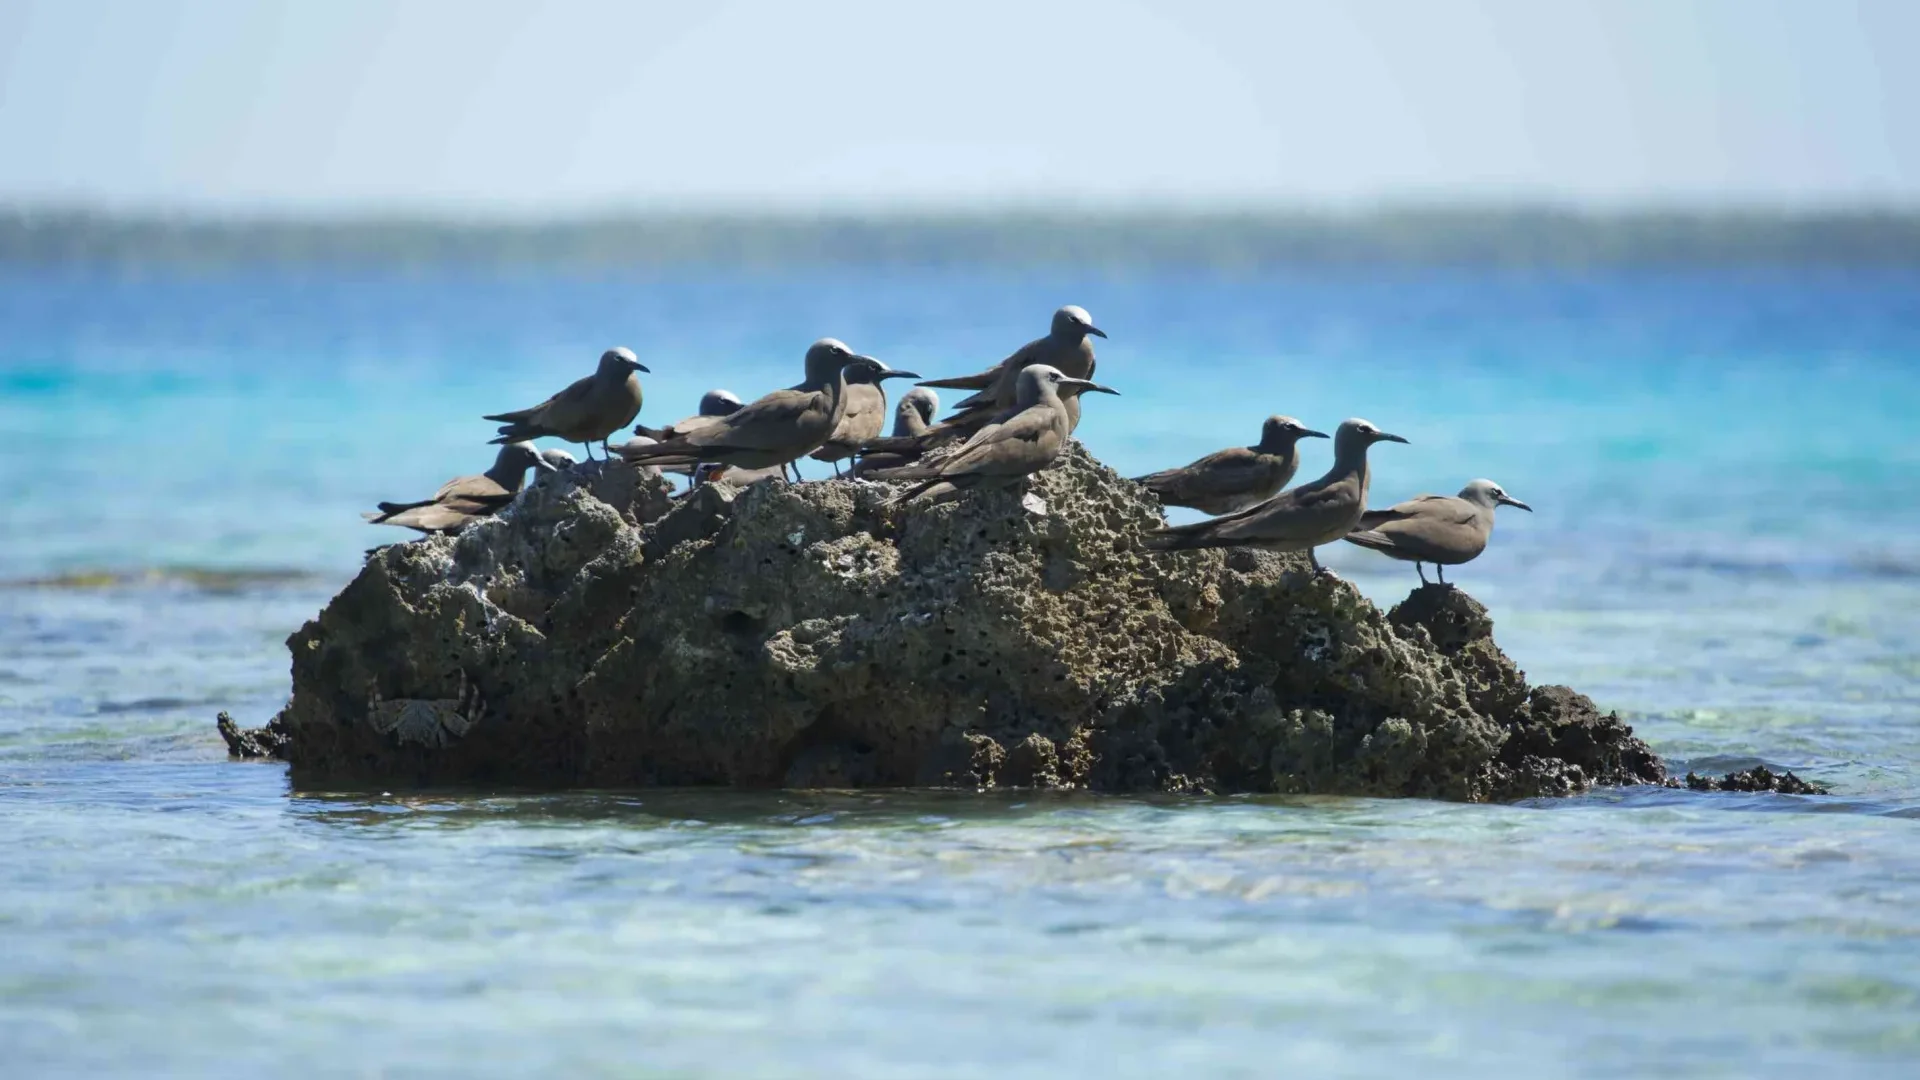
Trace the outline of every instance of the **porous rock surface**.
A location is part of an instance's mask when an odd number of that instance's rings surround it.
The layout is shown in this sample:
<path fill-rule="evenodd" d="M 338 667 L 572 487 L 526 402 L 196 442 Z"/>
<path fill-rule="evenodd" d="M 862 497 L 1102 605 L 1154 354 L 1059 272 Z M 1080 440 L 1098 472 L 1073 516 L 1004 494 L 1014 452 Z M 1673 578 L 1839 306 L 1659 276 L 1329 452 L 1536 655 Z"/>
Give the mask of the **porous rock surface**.
<path fill-rule="evenodd" d="M 709 486 L 669 501 L 664 482 L 614 460 L 541 480 L 505 512 L 460 533 L 383 547 L 318 617 L 291 636 L 293 697 L 269 727 L 298 784 L 586 786 L 1020 786 L 1128 791 L 1340 793 L 1501 801 L 1666 779 L 1662 763 L 1620 720 L 1564 686 L 1533 687 L 1494 643 L 1486 608 L 1453 587 L 1425 586 L 1383 613 L 1342 580 L 1311 574 L 1303 557 L 1246 551 L 1144 552 L 1138 537 L 1163 521 L 1158 503 L 1075 446 L 1024 489 L 971 492 L 941 506 L 890 506 L 890 486 L 856 481 Z"/>

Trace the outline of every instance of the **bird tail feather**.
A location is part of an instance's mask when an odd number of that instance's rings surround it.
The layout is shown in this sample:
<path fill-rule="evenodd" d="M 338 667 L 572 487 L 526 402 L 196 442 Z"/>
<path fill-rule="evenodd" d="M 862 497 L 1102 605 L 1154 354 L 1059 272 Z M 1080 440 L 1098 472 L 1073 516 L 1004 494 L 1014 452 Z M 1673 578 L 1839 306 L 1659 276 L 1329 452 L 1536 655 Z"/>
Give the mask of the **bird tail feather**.
<path fill-rule="evenodd" d="M 994 380 L 996 372 L 921 381 L 915 385 L 932 388 L 980 390 L 990 386 Z"/>

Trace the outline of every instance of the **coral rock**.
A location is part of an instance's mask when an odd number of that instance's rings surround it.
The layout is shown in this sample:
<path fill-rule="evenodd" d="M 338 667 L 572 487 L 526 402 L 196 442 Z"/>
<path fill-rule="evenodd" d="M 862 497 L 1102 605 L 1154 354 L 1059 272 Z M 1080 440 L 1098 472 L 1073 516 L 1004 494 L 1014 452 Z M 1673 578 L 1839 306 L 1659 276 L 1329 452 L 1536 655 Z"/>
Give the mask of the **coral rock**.
<path fill-rule="evenodd" d="M 588 464 L 538 484 L 503 512 L 460 533 L 381 549 L 321 614 L 292 637 L 293 697 L 275 721 L 297 784 L 733 785 L 850 787 L 908 785 L 1377 794 L 1480 800 L 1570 794 L 1598 784 L 1661 782 L 1663 766 L 1627 726 L 1565 687 L 1533 688 L 1493 643 L 1486 609 L 1453 587 L 1427 586 L 1385 614 L 1340 579 L 1311 573 L 1304 558 L 1246 551 L 1144 552 L 1138 537 L 1163 521 L 1156 501 L 1075 447 L 1021 488 L 970 492 L 935 507 L 893 505 L 890 486 L 855 480 L 704 488 L 670 501 L 660 480 L 616 462 Z"/>

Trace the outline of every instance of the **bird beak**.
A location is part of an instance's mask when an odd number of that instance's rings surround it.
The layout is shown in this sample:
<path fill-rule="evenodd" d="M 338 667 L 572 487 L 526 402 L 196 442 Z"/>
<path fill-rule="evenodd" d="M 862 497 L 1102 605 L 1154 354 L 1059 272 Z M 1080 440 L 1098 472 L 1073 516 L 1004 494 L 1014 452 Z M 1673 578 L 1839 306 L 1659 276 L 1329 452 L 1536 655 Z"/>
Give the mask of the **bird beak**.
<path fill-rule="evenodd" d="M 1386 441 L 1404 444 L 1408 444 L 1409 440 L 1401 436 L 1394 434 L 1381 432 L 1377 435 L 1375 441 Z"/>
<path fill-rule="evenodd" d="M 1532 512 L 1532 507 L 1521 501 L 1502 495 L 1496 498 L 1497 504 L 1511 506 L 1525 511 Z"/>
<path fill-rule="evenodd" d="M 1297 437 L 1306 437 L 1329 438 L 1327 434 L 1319 431 L 1313 430 L 1302 429 Z"/>
<path fill-rule="evenodd" d="M 650 373 L 650 369 L 637 361 L 633 361 L 632 365 L 638 372 Z"/>
<path fill-rule="evenodd" d="M 881 381 L 890 378 L 904 377 L 911 378 L 919 378 L 919 374 L 910 371 L 895 369 L 889 369 L 880 373 L 875 377 L 875 381 Z"/>
<path fill-rule="evenodd" d="M 533 468 L 538 472 L 543 471 L 557 473 L 559 470 L 550 462 L 541 456 L 535 455 L 533 459 Z"/>
<path fill-rule="evenodd" d="M 1105 339 L 1109 337 L 1104 331 L 1096 327 L 1090 325 L 1087 329 L 1088 333 Z"/>
<path fill-rule="evenodd" d="M 1089 380 L 1068 378 L 1061 381 L 1061 386 L 1076 388 L 1083 392 L 1099 392 L 1119 396 L 1119 391 Z"/>

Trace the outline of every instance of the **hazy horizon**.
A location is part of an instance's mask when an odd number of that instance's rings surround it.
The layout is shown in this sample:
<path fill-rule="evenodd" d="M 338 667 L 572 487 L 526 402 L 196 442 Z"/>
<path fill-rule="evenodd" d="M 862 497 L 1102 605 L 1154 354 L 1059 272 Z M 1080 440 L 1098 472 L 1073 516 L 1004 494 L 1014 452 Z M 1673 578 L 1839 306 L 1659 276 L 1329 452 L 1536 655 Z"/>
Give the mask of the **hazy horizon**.
<path fill-rule="evenodd" d="M 1920 40 L 1920 5 L 1883 0 L 1755 5 L 1729 0 L 1469 0 L 1441 5 L 1373 0 L 1344 4 L 1060 0 L 1039 6 L 991 0 L 954 10 L 835 0 L 812 5 L 572 2 L 533 8 L 504 1 L 229 5 L 198 0 L 24 0 L 0 9 L 0 205 L 166 214 L 538 218 L 744 211 L 913 213 L 1021 209 L 1363 212 L 1381 206 L 1442 204 L 1704 209 L 1920 205 L 1920 124 L 1900 103 L 1920 100 L 1920 77 L 1897 43 Z"/>

